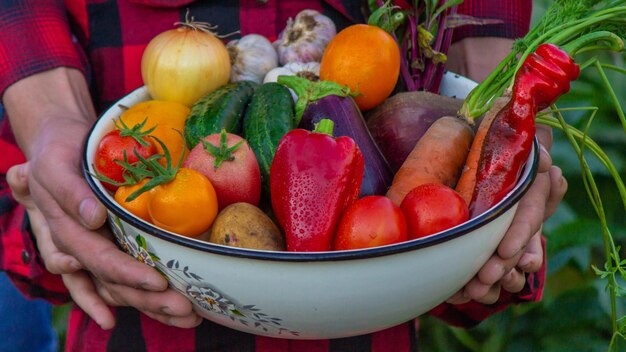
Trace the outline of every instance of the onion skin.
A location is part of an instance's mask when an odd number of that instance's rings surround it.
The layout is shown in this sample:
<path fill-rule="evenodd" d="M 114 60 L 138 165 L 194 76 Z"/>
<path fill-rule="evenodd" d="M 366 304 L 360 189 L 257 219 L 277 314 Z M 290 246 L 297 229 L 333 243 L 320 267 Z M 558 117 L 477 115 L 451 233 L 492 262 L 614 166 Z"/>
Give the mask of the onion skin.
<path fill-rule="evenodd" d="M 435 120 L 443 116 L 456 116 L 463 100 L 442 96 L 424 91 L 408 92 L 398 93 L 387 99 L 380 105 L 366 114 L 367 126 L 373 139 L 388 162 L 394 174 L 400 167 L 418 141 Z"/>
<path fill-rule="evenodd" d="M 200 98 L 229 81 L 231 67 L 229 54 L 221 40 L 211 33 L 203 30 L 181 26 L 161 33 L 151 40 L 146 48 L 142 57 L 141 68 L 143 81 L 153 99 L 179 102 L 187 106 L 191 106 Z"/>
<path fill-rule="evenodd" d="M 335 95 L 330 95 L 309 103 L 305 109 L 298 127 L 309 130 L 313 130 L 316 123 L 325 118 L 332 120 L 334 124 L 334 137 L 348 136 L 354 139 L 362 153 L 365 161 L 365 168 L 362 182 L 359 197 L 370 195 L 384 195 L 393 179 L 393 174 L 383 155 L 372 138 L 361 113 L 355 102 L 350 96 L 342 97 Z"/>

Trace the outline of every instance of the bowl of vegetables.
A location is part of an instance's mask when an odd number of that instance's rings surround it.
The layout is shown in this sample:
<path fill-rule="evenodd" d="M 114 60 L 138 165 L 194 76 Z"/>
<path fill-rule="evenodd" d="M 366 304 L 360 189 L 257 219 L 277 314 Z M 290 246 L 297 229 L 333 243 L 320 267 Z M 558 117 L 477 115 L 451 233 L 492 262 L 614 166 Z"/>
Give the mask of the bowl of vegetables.
<path fill-rule="evenodd" d="M 267 336 L 296 339 L 339 338 L 372 332 L 396 325 L 421 315 L 446 300 L 473 277 L 495 250 L 511 221 L 519 200 L 532 183 L 539 162 L 536 143 L 513 189 L 496 205 L 470 220 L 446 230 L 420 238 L 371 248 L 347 250 L 309 252 L 250 249 L 209 242 L 202 236 L 196 238 L 185 236 L 140 218 L 121 206 L 97 175 L 95 166 L 100 140 L 116 128 L 115 122 L 128 108 L 151 99 L 147 89 L 143 87 L 132 92 L 106 111 L 94 125 L 86 141 L 83 164 L 88 183 L 109 212 L 109 224 L 120 247 L 134 257 L 162 273 L 173 288 L 185 295 L 192 301 L 198 313 L 207 319 L 234 329 Z M 459 88 L 468 81 L 447 73 L 443 79 L 445 90 L 462 98 L 469 88 Z M 248 226 L 260 216 L 242 207 L 233 216 L 238 226 Z"/>

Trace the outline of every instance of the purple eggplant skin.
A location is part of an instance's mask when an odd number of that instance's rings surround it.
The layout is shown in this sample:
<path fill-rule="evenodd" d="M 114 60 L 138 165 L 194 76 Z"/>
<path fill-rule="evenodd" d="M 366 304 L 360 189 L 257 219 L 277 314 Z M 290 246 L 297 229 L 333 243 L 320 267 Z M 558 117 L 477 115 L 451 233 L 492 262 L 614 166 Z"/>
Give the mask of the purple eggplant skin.
<path fill-rule="evenodd" d="M 376 195 L 385 195 L 393 179 L 393 174 L 389 165 L 369 132 L 362 114 L 354 101 L 350 96 L 342 97 L 335 95 L 329 95 L 307 105 L 298 127 L 309 130 L 313 130 L 315 124 L 325 117 L 334 122 L 334 137 L 349 136 L 355 140 L 364 157 L 365 168 L 359 196 Z"/>
<path fill-rule="evenodd" d="M 366 113 L 367 126 L 373 138 L 391 167 L 392 173 L 397 171 L 427 129 L 439 118 L 445 116 L 456 116 L 463 100 L 442 96 L 424 91 L 400 92 L 387 99 L 380 105 Z"/>

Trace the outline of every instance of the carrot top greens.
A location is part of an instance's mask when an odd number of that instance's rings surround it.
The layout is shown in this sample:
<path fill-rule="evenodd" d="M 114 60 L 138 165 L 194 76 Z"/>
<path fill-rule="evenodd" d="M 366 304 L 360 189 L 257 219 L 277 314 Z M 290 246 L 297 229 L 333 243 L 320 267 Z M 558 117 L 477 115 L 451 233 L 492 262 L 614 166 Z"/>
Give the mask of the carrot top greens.
<path fill-rule="evenodd" d="M 494 98 L 501 96 L 511 87 L 515 74 L 526 57 L 536 49 L 541 43 L 551 43 L 559 46 L 573 57 L 578 53 L 595 50 L 623 51 L 624 47 L 624 39 L 626 35 L 626 0 L 555 0 L 537 25 L 533 27 L 525 37 L 516 41 L 511 52 L 486 79 L 470 92 L 460 111 L 460 115 L 472 120 L 484 114 L 491 106 Z"/>

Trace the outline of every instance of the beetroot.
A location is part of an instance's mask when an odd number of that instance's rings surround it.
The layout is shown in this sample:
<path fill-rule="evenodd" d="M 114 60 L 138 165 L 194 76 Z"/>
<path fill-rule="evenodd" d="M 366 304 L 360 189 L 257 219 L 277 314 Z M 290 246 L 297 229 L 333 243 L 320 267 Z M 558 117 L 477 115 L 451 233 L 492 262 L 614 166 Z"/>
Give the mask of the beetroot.
<path fill-rule="evenodd" d="M 443 116 L 456 116 L 462 104 L 462 100 L 447 97 L 423 91 L 397 93 L 366 114 L 367 126 L 376 144 L 389 164 L 393 172 L 397 171 L 409 154 L 417 142 L 434 121 Z"/>

